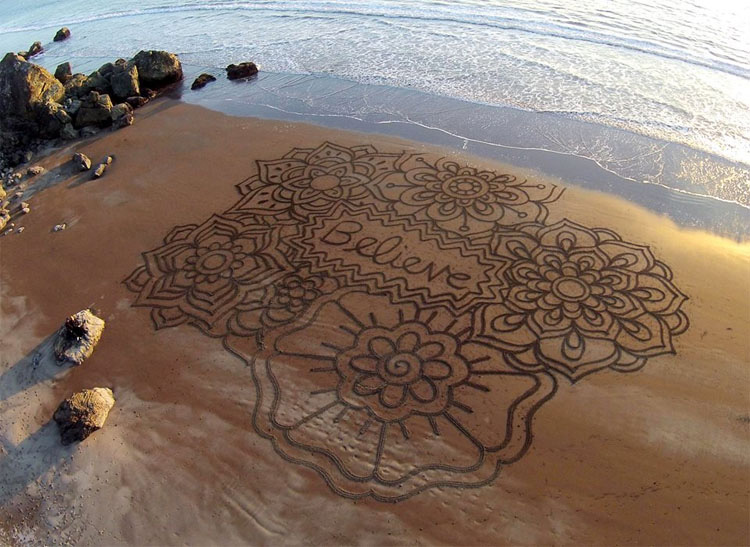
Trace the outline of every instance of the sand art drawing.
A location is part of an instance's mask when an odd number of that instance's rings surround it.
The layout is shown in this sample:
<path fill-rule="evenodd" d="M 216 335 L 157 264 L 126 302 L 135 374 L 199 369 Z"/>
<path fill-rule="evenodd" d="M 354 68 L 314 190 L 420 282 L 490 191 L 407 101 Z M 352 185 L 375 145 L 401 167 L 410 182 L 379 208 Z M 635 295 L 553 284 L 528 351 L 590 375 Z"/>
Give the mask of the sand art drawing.
<path fill-rule="evenodd" d="M 201 224 L 175 227 L 157 248 L 143 253 L 143 263 L 124 282 L 137 295 L 133 306 L 149 308 L 156 329 L 190 324 L 223 341 L 225 348 L 251 366 L 256 393 L 253 426 L 285 460 L 314 469 L 338 495 L 395 502 L 434 487 L 478 487 L 490 483 L 504 466 L 520 459 L 531 446 L 534 413 L 556 393 L 560 377 L 572 382 L 607 368 L 626 373 L 641 368 L 650 357 L 674 352 L 673 338 L 688 329 L 688 319 L 681 307 L 687 297 L 672 283 L 672 271 L 643 245 L 627 242 L 611 230 L 585 227 L 566 219 L 547 224 L 548 208 L 562 195 L 563 189 L 417 154 L 380 153 L 371 146 L 345 147 L 327 142 L 314 149 L 294 149 L 279 160 L 257 161 L 257 173 L 238 185 L 242 198 L 233 206 Z M 243 350 L 237 340 L 253 340 L 254 351 Z"/>

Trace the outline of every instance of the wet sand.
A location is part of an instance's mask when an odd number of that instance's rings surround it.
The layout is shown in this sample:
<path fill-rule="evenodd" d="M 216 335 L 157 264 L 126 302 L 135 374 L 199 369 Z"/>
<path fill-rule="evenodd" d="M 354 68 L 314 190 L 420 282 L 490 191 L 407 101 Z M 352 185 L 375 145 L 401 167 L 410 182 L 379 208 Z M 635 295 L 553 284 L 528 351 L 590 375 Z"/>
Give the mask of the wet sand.
<path fill-rule="evenodd" d="M 747 544 L 750 540 L 750 410 L 748 403 L 750 246 L 679 226 L 626 201 L 521 170 L 394 138 L 336 131 L 313 126 L 227 116 L 170 100 L 159 100 L 140 111 L 135 126 L 72 147 L 43 160 L 50 186 L 30 199 L 32 213 L 14 222 L 26 231 L 0 238 L 0 441 L 0 540 L 11 543 L 65 541 L 87 544 L 355 544 Z M 564 306 L 554 294 L 576 301 L 579 285 L 540 286 L 531 267 L 540 253 L 570 253 L 585 246 L 583 265 L 601 273 L 600 262 L 631 249 L 618 267 L 622 279 L 579 277 L 591 285 L 621 284 L 626 295 L 606 301 L 633 330 L 628 337 L 600 324 L 599 335 L 573 334 L 558 320 L 559 337 L 522 311 L 536 291 L 548 292 L 549 320 Z M 58 402 L 76 389 L 111 386 L 117 400 L 106 427 L 78 446 L 62 447 L 50 418 Z M 487 170 L 511 176 L 493 182 L 516 207 L 477 206 L 468 217 L 451 208 L 430 209 L 428 202 L 448 199 L 438 191 L 401 191 L 410 181 L 461 175 L 474 184 Z M 79 368 L 56 367 L 48 355 L 50 338 L 66 316 L 90 305 L 108 322 L 95 354 Z M 117 158 L 101 180 L 70 174 L 64 165 L 74 151 Z M 443 349 L 419 353 L 428 384 L 397 379 L 412 372 L 407 358 L 388 362 L 388 351 L 410 353 L 415 333 Z M 355 222 L 382 241 L 397 234 L 410 254 L 353 243 Z M 302 164 L 327 198 L 279 182 Z M 233 285 L 203 253 L 234 253 L 232 276 L 245 276 Z M 324 142 L 335 143 L 347 166 L 331 171 Z M 213 299 L 182 289 L 191 283 L 211 286 Z M 349 184 L 336 199 L 330 172 Z M 260 171 L 256 160 L 277 160 L 296 148 L 297 153 Z M 313 363 L 334 360 L 332 370 L 315 375 Z M 269 182 L 276 181 L 287 191 L 260 196 Z M 506 326 L 524 316 L 523 331 Z M 62 221 L 69 225 L 63 233 L 50 230 Z M 279 207 L 273 217 L 263 214 L 263 207 Z M 509 225 L 537 220 L 520 231 Z M 588 322 L 609 321 L 604 311 Z M 471 408 L 445 410 L 450 402 Z M 180 254 L 198 248 L 191 261 Z M 377 208 L 391 199 L 389 213 Z"/>

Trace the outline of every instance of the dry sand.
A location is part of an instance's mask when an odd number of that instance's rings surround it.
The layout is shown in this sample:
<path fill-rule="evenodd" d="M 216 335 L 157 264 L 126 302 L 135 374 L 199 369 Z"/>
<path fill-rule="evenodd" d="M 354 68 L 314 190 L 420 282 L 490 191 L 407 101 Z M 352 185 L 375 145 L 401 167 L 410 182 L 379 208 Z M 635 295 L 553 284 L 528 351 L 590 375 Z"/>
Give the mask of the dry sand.
<path fill-rule="evenodd" d="M 70 148 L 43 160 L 50 187 L 31 198 L 32 213 L 19 220 L 27 230 L 0 238 L 0 543 L 165 544 L 652 544 L 747 545 L 750 541 L 750 411 L 749 404 L 750 246 L 685 228 L 627 202 L 515 169 L 392 138 L 334 131 L 312 126 L 233 117 L 162 99 L 142 110 L 134 126 Z M 628 325 L 648 329 L 614 339 L 612 328 L 587 339 L 583 357 L 575 361 L 581 336 L 549 340 L 528 327 L 512 336 L 492 332 L 504 275 L 534 283 L 517 253 L 513 265 L 490 258 L 538 245 L 563 249 L 572 232 L 575 245 L 589 246 L 583 261 L 596 271 L 599 261 L 630 248 L 621 269 L 636 273 L 608 283 L 625 283 L 629 298 L 608 300 L 610 306 L 634 306 Z M 528 180 L 529 205 L 507 211 L 502 224 L 521 211 L 526 221 L 549 213 L 543 225 L 491 241 L 472 216 L 469 243 L 448 209 L 430 211 L 420 203 L 441 195 L 411 192 L 389 214 L 372 211 L 373 198 L 357 193 L 358 176 L 379 181 L 379 197 L 390 199 L 404 181 L 386 174 L 405 150 L 424 155 L 400 164 L 416 180 L 455 168 L 435 161 L 441 157 Z M 353 184 L 342 197 L 358 204 L 309 221 L 304 214 L 330 206 L 309 194 L 274 194 L 280 218 L 248 220 L 264 200 L 240 198 L 235 183 L 250 193 L 294 166 L 258 174 L 257 160 L 276 160 L 298 147 L 302 163 L 326 162 L 308 152 L 328 140 L 358 157 L 339 173 Z M 264 259 L 248 265 L 241 256 L 233 270 L 258 281 L 252 292 L 216 295 L 225 305 L 176 292 L 172 303 L 163 299 L 168 284 L 207 283 L 224 290 L 226 277 L 210 278 L 206 269 L 221 262 L 187 262 L 178 243 L 172 256 L 163 239 L 178 225 L 201 225 L 241 201 L 230 220 L 172 232 L 172 241 L 195 241 L 202 228 L 208 243 L 235 241 L 243 226 L 253 225 L 241 244 L 265 248 Z M 111 386 L 117 400 L 106 427 L 78 446 L 62 447 L 50 418 L 58 402 L 76 389 Z M 50 337 L 66 316 L 90 305 L 108 324 L 94 355 L 79 368 L 56 367 L 48 356 Z M 340 277 L 289 288 L 304 305 L 306 293 L 320 298 L 298 309 L 278 295 L 292 262 L 303 260 Z M 339 245 L 357 222 L 382 240 L 399 233 L 404 252 L 378 255 L 383 263 L 373 267 L 372 245 Z M 74 151 L 117 158 L 101 180 L 70 174 L 63 165 Z M 424 346 L 422 368 L 431 379 L 401 390 L 399 377 L 411 374 L 414 333 Z M 258 312 L 249 302 L 273 297 L 288 304 L 279 314 Z M 204 329 L 186 324 L 155 330 L 149 311 L 155 307 L 165 325 L 193 317 Z M 157 267 L 168 269 L 169 259 L 182 265 L 181 278 L 155 279 Z M 151 269 L 122 282 L 144 262 L 143 252 L 162 248 L 148 259 Z M 310 373 L 314 362 L 335 363 L 328 372 Z M 386 339 L 404 356 L 388 362 Z M 555 285 L 574 301 L 578 285 Z M 599 232 L 559 224 L 565 218 L 582 227 L 609 229 Z M 418 267 L 434 263 L 431 280 Z M 644 245 L 667 267 L 650 262 Z M 512 293 L 519 307 L 529 291 Z M 51 227 L 63 221 L 69 228 L 54 234 Z M 486 389 L 466 387 L 480 377 Z M 335 180 L 318 178 L 318 191 Z M 639 317 L 638 302 L 650 313 Z M 518 187 L 504 196 L 518 199 Z"/>

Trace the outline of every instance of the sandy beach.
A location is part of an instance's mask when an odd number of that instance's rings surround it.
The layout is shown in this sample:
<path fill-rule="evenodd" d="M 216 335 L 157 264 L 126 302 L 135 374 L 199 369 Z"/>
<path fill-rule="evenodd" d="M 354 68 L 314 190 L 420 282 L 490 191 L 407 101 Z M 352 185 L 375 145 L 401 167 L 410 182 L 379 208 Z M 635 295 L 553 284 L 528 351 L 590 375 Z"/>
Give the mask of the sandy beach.
<path fill-rule="evenodd" d="M 0 542 L 107 544 L 649 544 L 738 545 L 748 543 L 750 416 L 748 397 L 750 245 L 689 229 L 623 200 L 509 166 L 395 138 L 225 115 L 163 97 L 140 110 L 137 125 L 73 145 L 39 161 L 48 171 L 34 186 L 31 213 L 15 221 L 26 230 L 0 238 L 0 451 Z M 61 398 L 92 384 L 113 388 L 117 403 L 105 427 L 80 444 L 62 448 L 52 415 Z M 50 354 L 51 339 L 65 317 L 89 306 L 108 322 L 95 354 L 80 367 L 56 366 Z M 72 152 L 116 159 L 98 181 L 69 170 Z M 499 201 L 471 201 L 485 186 L 496 191 Z M 69 228 L 54 234 L 51 228 L 63 221 Z"/>

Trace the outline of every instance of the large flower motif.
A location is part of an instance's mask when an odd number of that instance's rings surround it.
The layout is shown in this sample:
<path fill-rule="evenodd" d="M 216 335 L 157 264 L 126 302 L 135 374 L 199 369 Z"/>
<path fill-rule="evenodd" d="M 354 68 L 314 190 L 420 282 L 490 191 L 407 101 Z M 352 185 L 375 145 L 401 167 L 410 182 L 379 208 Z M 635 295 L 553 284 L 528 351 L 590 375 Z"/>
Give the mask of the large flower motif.
<path fill-rule="evenodd" d="M 233 213 L 243 212 L 265 216 L 273 215 L 285 219 L 304 220 L 311 214 L 328 212 L 338 202 L 359 203 L 369 195 L 368 186 L 392 170 L 398 155 L 378 153 L 373 147 L 365 145 L 348 148 L 327 142 L 314 149 L 294 149 L 280 160 L 258 161 L 258 174 L 238 185 L 239 191 L 247 197 L 229 211 Z"/>
<path fill-rule="evenodd" d="M 166 237 L 162 246 L 142 254 L 145 263 L 134 271 L 125 281 L 127 288 L 139 294 L 134 305 L 152 308 L 152 318 L 157 328 L 173 326 L 189 322 L 212 334 L 225 334 L 227 327 L 227 318 L 247 307 L 246 303 L 258 300 L 268 286 L 291 269 L 284 256 L 279 250 L 278 236 L 274 230 L 264 225 L 247 226 L 230 219 L 215 215 L 201 225 L 178 226 Z"/>
<path fill-rule="evenodd" d="M 501 174 L 462 165 L 444 158 L 432 164 L 421 155 L 406 154 L 396 164 L 397 171 L 379 181 L 376 187 L 381 198 L 392 203 L 392 207 L 399 213 L 429 220 L 443 229 L 472 237 L 490 232 L 497 226 L 510 226 L 521 222 L 542 221 L 548 216 L 545 204 L 558 199 L 563 190 L 553 184 L 533 183 L 509 174 Z"/>
<path fill-rule="evenodd" d="M 369 496 L 395 502 L 431 487 L 463 487 L 484 485 L 495 478 L 501 466 L 519 459 L 530 446 L 532 414 L 554 393 L 556 385 L 551 374 L 519 372 L 505 362 L 501 352 L 469 340 L 471 314 L 457 316 L 444 308 L 420 309 L 412 304 L 396 304 L 386 295 L 371 295 L 359 289 L 341 289 L 316 301 L 304 314 L 292 322 L 266 333 L 266 346 L 251 362 L 259 393 L 253 418 L 257 432 L 273 441 L 274 448 L 288 460 L 315 469 L 338 494 L 354 498 Z"/>
<path fill-rule="evenodd" d="M 508 352 L 510 361 L 522 370 L 536 370 L 551 367 L 575 381 L 592 372 L 608 367 L 623 371 L 635 370 L 643 365 L 648 357 L 673 352 L 672 337 L 686 330 L 689 321 L 680 308 L 687 297 L 671 283 L 672 275 L 668 267 L 654 258 L 648 247 L 622 241 L 618 235 L 606 229 L 588 229 L 566 219 L 551 226 L 533 223 L 519 225 L 514 232 L 499 233 L 493 245 L 495 253 L 514 261 L 506 273 L 511 287 L 502 303 L 487 305 L 475 314 L 475 330 L 480 339 Z"/>
<path fill-rule="evenodd" d="M 444 333 L 432 333 L 421 323 L 413 321 L 400 323 L 393 328 L 374 326 L 360 331 L 353 347 L 339 354 L 336 359 L 336 366 L 343 380 L 340 385 L 340 397 L 356 406 L 365 405 L 377 416 L 390 421 L 402 419 L 412 413 L 436 416 L 447 408 L 452 387 L 466 379 L 469 369 L 465 359 L 457 353 L 457 346 L 455 338 Z"/>

